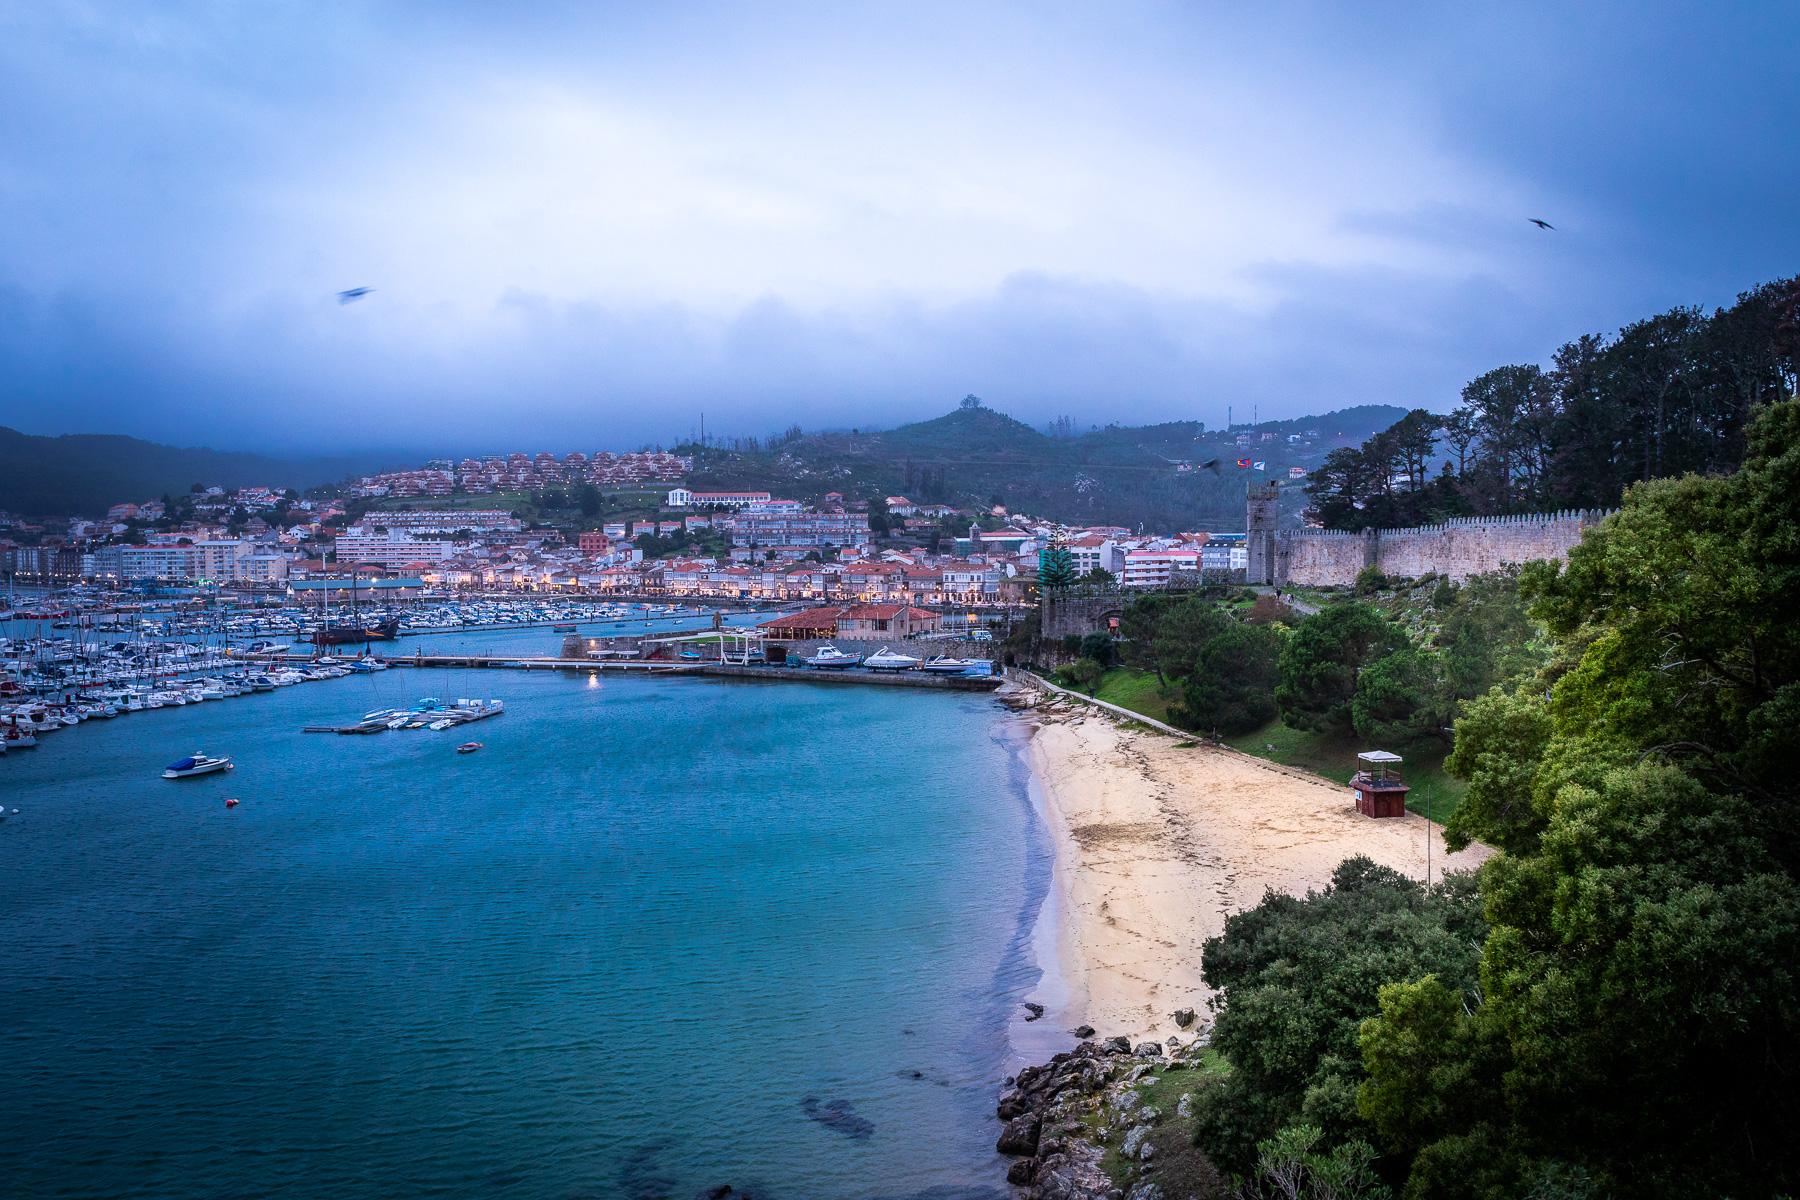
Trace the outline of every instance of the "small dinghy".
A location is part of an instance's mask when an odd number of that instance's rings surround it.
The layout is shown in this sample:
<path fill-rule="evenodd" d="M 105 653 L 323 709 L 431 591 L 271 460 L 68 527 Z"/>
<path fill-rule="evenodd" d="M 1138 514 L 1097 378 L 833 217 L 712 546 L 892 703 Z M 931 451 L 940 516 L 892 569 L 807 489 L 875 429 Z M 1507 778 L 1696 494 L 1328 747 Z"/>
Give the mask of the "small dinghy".
<path fill-rule="evenodd" d="M 470 754 L 483 748 L 483 744 L 475 741 L 470 741 L 458 745 L 456 749 L 458 754 Z"/>

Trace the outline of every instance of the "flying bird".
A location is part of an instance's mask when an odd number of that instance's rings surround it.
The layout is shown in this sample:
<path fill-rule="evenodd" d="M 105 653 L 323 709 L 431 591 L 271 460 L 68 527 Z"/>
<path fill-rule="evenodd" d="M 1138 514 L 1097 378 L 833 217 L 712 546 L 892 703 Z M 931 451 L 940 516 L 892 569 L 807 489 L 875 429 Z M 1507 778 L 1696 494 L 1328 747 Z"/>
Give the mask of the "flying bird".
<path fill-rule="evenodd" d="M 1553 231 L 1555 227 L 1543 219 L 1537 218 L 1527 218 L 1528 221 L 1543 230 L 1549 230 Z"/>
<path fill-rule="evenodd" d="M 360 299 L 373 292 L 374 288 L 363 286 L 340 291 L 336 294 L 339 304 L 348 304 Z"/>

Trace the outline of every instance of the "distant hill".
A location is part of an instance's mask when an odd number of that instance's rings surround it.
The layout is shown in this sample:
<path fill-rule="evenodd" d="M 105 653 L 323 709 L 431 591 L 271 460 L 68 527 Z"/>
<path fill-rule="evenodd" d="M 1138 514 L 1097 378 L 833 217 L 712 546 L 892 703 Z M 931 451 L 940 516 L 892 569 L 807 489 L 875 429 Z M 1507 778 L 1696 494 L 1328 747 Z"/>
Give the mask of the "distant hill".
<path fill-rule="evenodd" d="M 177 448 L 125 436 L 101 435 L 35 436 L 0 426 L 0 509 L 30 516 L 101 515 L 111 504 L 186 492 L 193 483 L 233 487 L 256 484 L 303 489 L 396 464 L 369 456 L 317 457 L 289 459 L 200 448 Z"/>
<path fill-rule="evenodd" d="M 1234 465 L 1239 456 L 1267 462 L 1266 478 L 1287 479 L 1289 467 L 1315 468 L 1330 449 L 1357 444 L 1405 415 L 1403 408 L 1369 404 L 1312 417 L 1209 432 L 1197 421 L 1144 426 L 1111 425 L 1071 436 L 1046 433 L 986 406 L 962 407 L 936 418 L 880 432 L 857 431 L 791 435 L 764 447 L 731 449 L 681 447 L 683 453 L 698 452 L 695 488 L 764 488 L 810 501 L 832 490 L 855 498 L 902 493 L 915 501 L 983 507 L 996 503 L 1035 515 L 1077 522 L 1119 524 L 1135 529 L 1242 528 L 1245 472 Z M 1296 486 L 1291 509 L 1297 512 L 1305 500 Z M 1250 437 L 1248 449 L 1237 446 L 1240 434 Z"/>

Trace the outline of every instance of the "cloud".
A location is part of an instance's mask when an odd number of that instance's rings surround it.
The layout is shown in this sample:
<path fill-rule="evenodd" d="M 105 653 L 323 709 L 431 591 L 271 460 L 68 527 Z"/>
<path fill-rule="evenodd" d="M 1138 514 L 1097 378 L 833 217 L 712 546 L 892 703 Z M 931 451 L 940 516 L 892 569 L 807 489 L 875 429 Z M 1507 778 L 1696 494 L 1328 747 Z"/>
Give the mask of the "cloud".
<path fill-rule="evenodd" d="M 1329 6 L 1084 8 L 568 7 L 516 12 L 396 2 L 330 6 L 30 6 L 0 11 L 0 392 L 17 424 L 42 432 L 103 429 L 266 447 L 342 444 L 631 444 L 683 436 L 704 409 L 709 428 L 759 433 L 790 424 L 874 425 L 934 413 L 971 390 L 1027 419 L 1223 419 L 1225 405 L 1278 417 L 1361 400 L 1444 407 L 1464 380 L 1498 362 L 1544 358 L 1561 340 L 1676 303 L 1716 303 L 1800 259 L 1800 230 L 1779 210 L 1800 185 L 1794 121 L 1745 121 L 1800 96 L 1791 77 L 1741 77 L 1733 58 L 1776 55 L 1760 13 L 1695 36 L 1680 16 L 1599 4 L 1570 15 L 1424 10 L 1386 22 L 1347 19 Z M 1687 73 L 1678 106 L 1637 77 L 1643 51 L 1669 52 Z M 378 288 L 366 302 L 338 307 L 331 294 L 357 284 Z M 1635 96 L 1656 127 L 1624 120 Z M 1546 236 L 1523 222 L 1538 214 L 1560 226 Z"/>

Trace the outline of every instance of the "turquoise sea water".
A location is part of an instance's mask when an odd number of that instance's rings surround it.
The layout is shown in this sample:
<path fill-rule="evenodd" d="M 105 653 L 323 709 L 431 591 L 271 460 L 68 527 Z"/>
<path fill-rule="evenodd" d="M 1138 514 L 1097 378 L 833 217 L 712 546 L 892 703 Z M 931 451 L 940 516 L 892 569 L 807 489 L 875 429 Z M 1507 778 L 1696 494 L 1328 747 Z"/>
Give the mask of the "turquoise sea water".
<path fill-rule="evenodd" d="M 1050 872 L 1005 713 L 983 695 L 724 681 L 398 670 L 82 725 L 0 760 L 0 797 L 22 811 L 0 823 L 0 1175 L 9 1196 L 684 1197 L 726 1182 L 766 1198 L 1004 1196 L 991 1109 L 1018 1004 L 1039 977 L 1027 936 Z M 507 714 L 461 730 L 344 737 L 297 732 L 421 694 L 502 696 Z M 234 773 L 174 783 L 157 777 L 165 763 L 196 750 L 234 755 Z M 452 746 L 473 736 L 487 748 L 459 757 Z"/>

